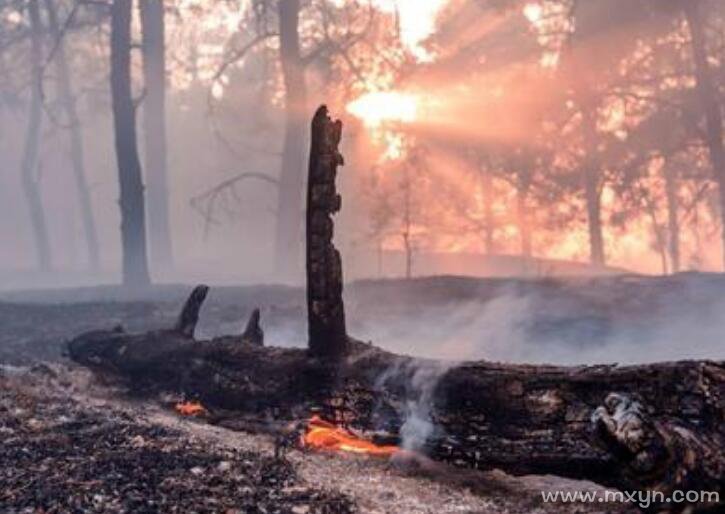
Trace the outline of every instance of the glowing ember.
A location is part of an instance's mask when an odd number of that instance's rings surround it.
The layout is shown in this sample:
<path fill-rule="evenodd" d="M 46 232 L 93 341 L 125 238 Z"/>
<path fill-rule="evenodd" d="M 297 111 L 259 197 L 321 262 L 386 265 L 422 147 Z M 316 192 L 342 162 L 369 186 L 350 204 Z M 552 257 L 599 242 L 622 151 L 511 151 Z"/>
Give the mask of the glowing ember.
<path fill-rule="evenodd" d="M 195 401 L 193 402 L 180 402 L 175 405 L 175 410 L 180 414 L 186 416 L 198 416 L 206 413 L 207 411 L 201 403 Z"/>
<path fill-rule="evenodd" d="M 348 112 L 361 119 L 367 127 L 378 127 L 385 122 L 411 122 L 416 119 L 418 112 L 418 100 L 416 96 L 405 93 L 389 91 L 387 92 L 372 92 L 365 94 L 347 105 Z"/>
<path fill-rule="evenodd" d="M 305 446 L 324 450 L 341 451 L 379 456 L 390 456 L 399 451 L 398 447 L 378 445 L 360 438 L 349 431 L 326 421 L 315 415 L 309 420 L 307 431 L 302 437 L 302 445 Z"/>

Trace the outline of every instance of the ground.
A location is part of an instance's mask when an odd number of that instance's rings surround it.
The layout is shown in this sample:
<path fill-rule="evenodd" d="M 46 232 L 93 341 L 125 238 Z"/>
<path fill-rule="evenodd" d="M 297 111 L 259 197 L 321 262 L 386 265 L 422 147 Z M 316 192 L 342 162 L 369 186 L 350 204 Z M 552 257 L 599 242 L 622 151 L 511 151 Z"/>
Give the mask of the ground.
<path fill-rule="evenodd" d="M 210 425 L 206 421 L 179 417 L 169 406 L 169 398 L 131 399 L 124 391 L 63 359 L 63 341 L 83 331 L 123 324 L 130 332 L 170 326 L 191 286 L 161 286 L 134 296 L 115 288 L 5 293 L 0 306 L 0 459 L 6 464 L 0 472 L 0 512 L 302 512 L 431 513 L 628 512 L 623 505 L 544 504 L 540 491 L 565 490 L 602 490 L 598 486 L 550 477 L 512 477 L 499 472 L 459 471 L 421 459 L 403 462 L 295 449 L 275 458 L 273 438 Z M 542 347 L 580 355 L 592 346 L 611 344 L 612 334 L 637 334 L 645 341 L 656 333 L 650 326 L 665 318 L 669 324 L 678 304 L 679 323 L 708 325 L 711 317 L 717 317 L 725 282 L 718 276 L 684 275 L 666 279 L 630 277 L 551 281 L 480 280 L 446 277 L 408 281 L 363 282 L 348 287 L 346 294 L 350 332 L 397 351 L 417 352 L 432 354 L 448 349 L 449 332 L 468 322 L 460 337 L 486 330 L 496 319 L 513 318 L 522 349 Z M 273 285 L 240 288 L 214 288 L 203 311 L 197 337 L 241 332 L 248 312 L 259 305 L 269 343 L 304 345 L 304 291 Z M 515 334 L 508 325 L 502 334 L 493 334 L 489 341 Z M 527 317 L 515 318 L 524 309 Z"/>

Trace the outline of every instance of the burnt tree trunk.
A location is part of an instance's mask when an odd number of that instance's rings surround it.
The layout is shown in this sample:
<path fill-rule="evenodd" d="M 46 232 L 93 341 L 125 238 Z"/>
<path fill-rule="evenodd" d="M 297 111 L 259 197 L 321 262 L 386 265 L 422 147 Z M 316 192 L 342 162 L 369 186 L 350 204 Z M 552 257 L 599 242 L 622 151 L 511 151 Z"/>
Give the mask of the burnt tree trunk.
<path fill-rule="evenodd" d="M 141 168 L 138 154 L 134 104 L 131 85 L 131 22 L 132 2 L 127 0 L 114 0 L 111 9 L 111 89 L 115 144 L 120 190 L 121 232 L 123 259 L 122 281 L 125 286 L 144 286 L 150 283 L 147 260 L 144 192 Z"/>
<path fill-rule="evenodd" d="M 149 247 L 151 264 L 157 269 L 166 269 L 173 265 L 171 233 L 169 215 L 169 195 L 167 173 L 166 111 L 165 104 L 166 95 L 165 38 L 164 8 L 162 0 L 140 0 L 140 16 L 142 27 L 142 40 L 145 95 L 143 104 L 145 149 L 144 158 L 147 189 Z"/>
<path fill-rule="evenodd" d="M 55 53 L 55 58 L 60 104 L 63 111 L 68 125 L 70 145 L 70 156 L 83 229 L 87 248 L 90 269 L 94 271 L 98 270 L 100 266 L 100 254 L 98 238 L 95 220 L 93 213 L 91 196 L 86 175 L 84 156 L 84 148 L 80 121 L 77 110 L 65 49 L 65 44 L 60 28 L 55 0 L 46 0 L 45 3 L 48 16 L 50 32 L 53 38 L 58 41 Z"/>
<path fill-rule="evenodd" d="M 39 270 L 48 271 L 52 265 L 51 251 L 47 226 L 43 203 L 38 181 L 38 160 L 42 119 L 42 46 L 43 30 L 41 23 L 38 0 L 30 0 L 27 5 L 30 22 L 30 62 L 31 72 L 28 122 L 22 156 L 21 169 L 23 191 L 27 202 L 37 255 Z"/>
<path fill-rule="evenodd" d="M 725 146 L 723 142 L 723 119 L 717 91 L 713 82 L 712 74 L 708 60 L 705 30 L 700 10 L 700 0 L 688 0 L 683 3 L 685 16 L 691 35 L 697 94 L 704 113 L 706 125 L 705 142 L 708 147 L 714 178 L 718 185 L 720 205 L 721 231 L 723 269 L 725 269 Z"/>
<path fill-rule="evenodd" d="M 326 106 L 321 106 L 316 112 L 312 121 L 308 182 L 306 224 L 306 260 L 309 345 L 311 354 L 318 357 L 339 357 L 347 352 L 347 337 L 342 296 L 343 284 L 341 257 L 333 243 L 334 227 L 332 216 L 341 208 L 341 197 L 337 192 L 335 182 L 338 166 L 343 164 L 343 159 L 338 149 L 342 128 L 341 121 L 331 121 Z"/>
<path fill-rule="evenodd" d="M 278 4 L 280 56 L 285 95 L 285 123 L 281 167 L 280 171 L 275 250 L 277 271 L 285 278 L 297 277 L 300 254 L 300 238 L 301 230 L 300 217 L 302 212 L 304 144 L 307 109 L 307 92 L 303 59 L 301 53 L 299 35 L 299 22 L 300 4 L 299 0 L 279 0 Z"/>

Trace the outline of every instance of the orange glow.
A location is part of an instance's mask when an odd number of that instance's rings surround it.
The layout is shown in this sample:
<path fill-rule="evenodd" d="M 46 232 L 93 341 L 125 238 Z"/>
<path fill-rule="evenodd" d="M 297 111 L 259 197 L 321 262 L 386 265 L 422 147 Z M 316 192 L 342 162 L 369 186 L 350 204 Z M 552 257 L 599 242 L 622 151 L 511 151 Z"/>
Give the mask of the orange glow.
<path fill-rule="evenodd" d="M 194 401 L 192 402 L 180 402 L 175 405 L 176 412 L 182 415 L 187 416 L 199 416 L 207 413 L 206 408 L 199 402 Z"/>
<path fill-rule="evenodd" d="M 415 95 L 399 92 L 389 91 L 387 92 L 371 92 L 363 95 L 347 105 L 347 111 L 362 120 L 365 125 L 370 128 L 378 127 L 387 122 L 398 122 L 409 123 L 415 121 L 418 115 L 419 100 Z"/>
<path fill-rule="evenodd" d="M 309 421 L 306 433 L 302 437 L 301 442 L 303 446 L 318 449 L 332 451 L 341 451 L 379 456 L 391 456 L 400 450 L 395 446 L 378 445 L 360 438 L 344 428 L 339 427 L 322 419 L 315 414 Z"/>

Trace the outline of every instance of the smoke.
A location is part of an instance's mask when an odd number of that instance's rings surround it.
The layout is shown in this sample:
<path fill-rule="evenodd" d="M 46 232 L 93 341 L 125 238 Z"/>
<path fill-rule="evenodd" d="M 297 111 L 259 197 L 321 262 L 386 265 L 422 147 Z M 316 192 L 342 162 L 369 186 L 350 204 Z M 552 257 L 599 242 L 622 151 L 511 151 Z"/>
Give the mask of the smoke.
<path fill-rule="evenodd" d="M 365 312 L 361 305 L 352 314 L 358 332 L 387 350 L 423 358 L 454 360 L 483 360 L 504 362 L 570 365 L 607 363 L 631 364 L 686 359 L 725 359 L 725 348 L 722 344 L 722 335 L 725 331 L 725 302 L 718 293 L 721 289 L 705 275 L 681 276 L 657 287 L 657 281 L 644 278 L 623 278 L 564 287 L 531 282 L 524 290 L 515 286 L 505 286 L 498 291 L 478 292 L 478 297 L 457 298 L 451 283 L 451 298 L 447 300 L 414 302 L 408 295 L 397 300 L 390 298 L 385 303 L 387 312 Z"/>
<path fill-rule="evenodd" d="M 381 389 L 389 382 L 401 384 L 404 390 L 403 394 L 405 399 L 400 414 L 403 421 L 399 431 L 401 439 L 401 447 L 405 450 L 413 452 L 420 452 L 429 438 L 442 436 L 441 429 L 434 423 L 432 415 L 434 395 L 437 386 L 443 376 L 458 363 L 451 361 L 434 361 L 419 359 L 414 359 L 393 365 L 381 375 L 376 382 L 376 388 Z"/>

